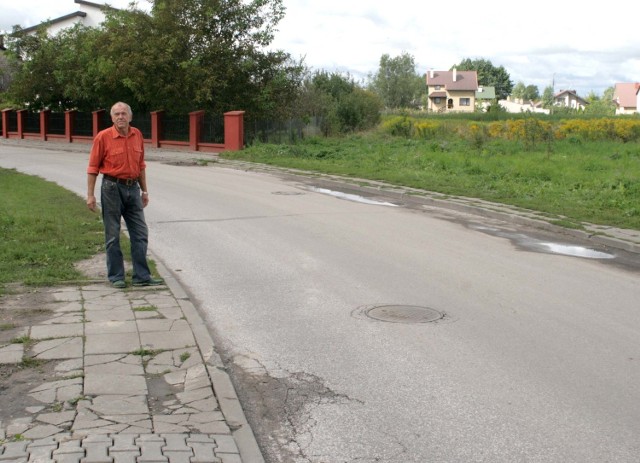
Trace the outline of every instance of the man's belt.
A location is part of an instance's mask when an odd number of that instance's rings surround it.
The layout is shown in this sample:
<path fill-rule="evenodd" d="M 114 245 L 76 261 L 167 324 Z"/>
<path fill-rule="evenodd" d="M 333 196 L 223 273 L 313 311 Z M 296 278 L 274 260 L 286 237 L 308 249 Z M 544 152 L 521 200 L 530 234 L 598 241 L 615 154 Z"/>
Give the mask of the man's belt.
<path fill-rule="evenodd" d="M 138 179 L 137 178 L 131 179 L 119 178 L 104 174 L 103 175 L 104 179 L 106 179 L 113 182 L 126 185 L 127 186 L 131 186 L 137 183 Z"/>

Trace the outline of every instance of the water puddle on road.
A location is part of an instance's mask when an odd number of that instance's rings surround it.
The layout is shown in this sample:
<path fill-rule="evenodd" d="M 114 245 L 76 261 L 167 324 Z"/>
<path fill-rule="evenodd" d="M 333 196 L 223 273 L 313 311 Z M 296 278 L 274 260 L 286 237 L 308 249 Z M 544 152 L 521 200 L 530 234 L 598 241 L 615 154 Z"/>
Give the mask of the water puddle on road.
<path fill-rule="evenodd" d="M 520 248 L 530 251 L 584 258 L 593 259 L 615 259 L 616 255 L 611 253 L 584 246 L 570 244 L 566 244 L 540 240 L 525 234 L 498 229 L 475 224 L 469 224 L 469 228 L 494 236 L 508 239 L 515 245 Z"/>
<path fill-rule="evenodd" d="M 392 207 L 399 207 L 398 205 L 388 202 L 374 200 L 366 198 L 362 196 L 327 189 L 323 188 L 313 187 L 309 187 L 309 190 L 315 192 L 332 196 L 341 199 L 372 205 L 378 205 Z"/>

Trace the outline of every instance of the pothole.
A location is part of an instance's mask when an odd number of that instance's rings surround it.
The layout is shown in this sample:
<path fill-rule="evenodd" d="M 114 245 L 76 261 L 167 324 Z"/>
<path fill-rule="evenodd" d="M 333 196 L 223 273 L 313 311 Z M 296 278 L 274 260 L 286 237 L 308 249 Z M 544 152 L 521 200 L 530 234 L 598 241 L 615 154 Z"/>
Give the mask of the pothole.
<path fill-rule="evenodd" d="M 385 322 L 410 324 L 429 323 L 441 320 L 445 317 L 445 313 L 429 307 L 409 305 L 396 305 L 390 304 L 386 305 L 363 306 L 354 311 L 354 315 L 363 315 L 368 318 Z"/>

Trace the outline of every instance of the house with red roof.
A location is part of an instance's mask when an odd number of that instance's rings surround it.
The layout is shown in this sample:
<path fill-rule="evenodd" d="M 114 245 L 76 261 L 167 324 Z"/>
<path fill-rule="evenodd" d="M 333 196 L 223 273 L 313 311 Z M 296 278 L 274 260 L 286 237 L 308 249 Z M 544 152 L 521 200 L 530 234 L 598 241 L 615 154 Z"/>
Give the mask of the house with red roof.
<path fill-rule="evenodd" d="M 638 94 L 640 90 L 640 83 L 636 82 L 631 83 L 616 83 L 614 89 L 613 100 L 616 105 L 616 114 L 632 114 L 638 112 Z"/>
<path fill-rule="evenodd" d="M 426 76 L 427 96 L 427 110 L 439 112 L 472 112 L 475 110 L 476 98 L 476 94 L 478 87 L 477 71 L 457 71 L 455 68 L 451 71 L 436 71 L 430 70 Z"/>

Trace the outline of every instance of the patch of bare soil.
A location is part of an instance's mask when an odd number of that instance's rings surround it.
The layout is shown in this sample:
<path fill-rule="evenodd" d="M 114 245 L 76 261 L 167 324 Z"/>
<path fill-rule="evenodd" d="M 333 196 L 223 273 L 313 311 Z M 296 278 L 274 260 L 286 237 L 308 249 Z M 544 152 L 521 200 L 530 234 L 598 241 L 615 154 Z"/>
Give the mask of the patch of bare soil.
<path fill-rule="evenodd" d="M 29 342 L 28 337 L 30 327 L 50 318 L 52 311 L 44 307 L 53 301 L 52 295 L 42 288 L 35 289 L 14 285 L 10 289 L 9 294 L 0 297 L 0 346 L 11 344 L 20 339 L 24 342 L 25 354 L 23 362 L 18 364 L 0 364 L 0 423 L 9 423 L 14 419 L 25 415 L 25 410 L 29 407 L 43 405 L 29 395 L 29 391 L 53 377 L 56 362 L 36 361 L 29 358 L 28 353 Z"/>

